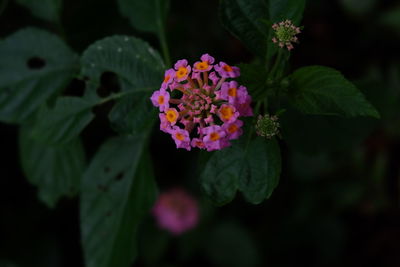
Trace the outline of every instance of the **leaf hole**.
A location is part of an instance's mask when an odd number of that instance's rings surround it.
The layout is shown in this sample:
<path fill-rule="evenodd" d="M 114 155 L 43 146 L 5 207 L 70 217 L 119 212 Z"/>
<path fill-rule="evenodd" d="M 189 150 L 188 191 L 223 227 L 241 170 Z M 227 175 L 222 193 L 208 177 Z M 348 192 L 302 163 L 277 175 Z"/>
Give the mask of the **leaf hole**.
<path fill-rule="evenodd" d="M 110 217 L 112 215 L 112 211 L 108 211 L 106 214 L 107 217 Z"/>
<path fill-rule="evenodd" d="M 30 69 L 38 70 L 44 68 L 46 64 L 45 60 L 39 57 L 31 57 L 27 62 L 27 67 Z"/>
<path fill-rule="evenodd" d="M 85 91 L 86 85 L 84 80 L 77 79 L 73 79 L 67 87 L 63 93 L 64 96 L 72 96 L 81 97 L 83 96 Z"/>
<path fill-rule="evenodd" d="M 103 98 L 108 96 L 112 93 L 116 93 L 121 91 L 121 89 L 118 77 L 115 73 L 111 72 L 103 72 L 100 78 L 100 86 L 97 90 L 97 94 L 101 97 Z"/>
<path fill-rule="evenodd" d="M 123 176 L 123 173 L 122 172 L 118 173 L 118 174 L 115 178 L 116 181 L 118 181 L 122 180 Z"/>

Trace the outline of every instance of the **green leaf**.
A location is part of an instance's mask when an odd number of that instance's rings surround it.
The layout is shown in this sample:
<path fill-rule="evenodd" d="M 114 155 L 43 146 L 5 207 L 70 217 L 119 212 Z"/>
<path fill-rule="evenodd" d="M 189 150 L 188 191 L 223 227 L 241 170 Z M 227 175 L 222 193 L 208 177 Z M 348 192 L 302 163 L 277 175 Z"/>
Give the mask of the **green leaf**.
<path fill-rule="evenodd" d="M 291 82 L 290 103 L 296 108 L 306 114 L 323 115 L 340 115 L 349 117 L 362 116 L 370 116 L 375 118 L 379 118 L 379 114 L 375 108 L 367 101 L 362 93 L 349 81 L 339 72 L 331 68 L 320 66 L 310 66 L 298 69 L 290 76 Z"/>
<path fill-rule="evenodd" d="M 144 151 L 146 147 L 146 134 L 129 137 L 120 137 L 112 138 L 102 145 L 90 164 L 84 176 L 81 197 L 81 221 L 82 241 L 86 265 L 88 267 L 127 267 L 131 265 L 136 255 L 136 244 L 135 239 L 140 221 L 150 210 L 156 195 L 156 190 L 151 163 L 148 153 Z"/>
<path fill-rule="evenodd" d="M 242 163 L 247 165 L 247 168 L 242 168 L 242 170 L 239 181 L 239 188 L 248 202 L 255 204 L 261 203 L 265 198 L 269 198 L 279 182 L 281 167 L 281 162 L 280 149 L 275 139 L 267 141 L 260 138 L 255 138 L 249 145 L 247 149 L 246 160 Z"/>
<path fill-rule="evenodd" d="M 36 123 L 33 130 L 33 137 L 44 142 L 51 144 L 64 144 L 69 142 L 73 139 L 77 137 L 87 124 L 92 120 L 94 116 L 91 110 L 93 103 L 84 99 L 77 97 L 60 97 L 53 108 L 49 108 L 48 106 L 43 107 L 38 114 Z"/>
<path fill-rule="evenodd" d="M 266 22 L 268 18 L 268 6 L 265 0 L 254 0 L 250 1 L 244 0 L 222 0 L 220 4 L 220 17 L 223 25 L 237 38 L 242 41 L 247 48 L 256 55 L 263 57 L 266 55 L 266 51 L 269 28 Z"/>
<path fill-rule="evenodd" d="M 270 20 L 274 23 L 289 19 L 298 27 L 300 23 L 303 15 L 306 0 L 269 0 L 269 12 Z"/>
<path fill-rule="evenodd" d="M 222 205 L 231 201 L 234 197 L 237 190 L 240 190 L 248 201 L 254 204 L 262 202 L 265 198 L 269 198 L 278 183 L 280 175 L 281 167 L 280 150 L 276 140 L 265 140 L 260 138 L 256 138 L 250 142 L 248 146 L 238 144 L 214 153 L 207 163 L 201 177 L 202 186 L 205 191 L 217 205 Z"/>
<path fill-rule="evenodd" d="M 149 93 L 138 93 L 127 96 L 122 99 L 114 106 L 109 115 L 110 124 L 113 129 L 120 133 L 127 134 L 139 134 L 142 130 L 150 127 L 157 117 L 157 110 L 151 105 Z"/>
<path fill-rule="evenodd" d="M 139 39 L 133 37 L 123 36 L 114 36 L 98 41 L 89 47 L 84 53 L 82 59 L 82 75 L 89 77 L 92 89 L 100 85 L 101 75 L 106 72 L 111 72 L 116 73 L 121 90 L 120 96 L 109 115 L 112 126 L 119 132 L 132 134 L 140 130 L 141 127 L 147 127 L 147 122 L 153 122 L 156 115 L 149 107 L 151 93 L 159 88 L 162 82 L 164 67 L 163 61 L 158 53 L 145 42 Z M 119 96 L 115 94 L 109 97 Z"/>
<path fill-rule="evenodd" d="M 42 1 L 34 0 L 17 0 L 18 3 L 23 6 L 27 8 L 31 11 L 33 15 L 42 19 L 53 22 L 57 22 L 60 21 L 61 10 L 62 4 L 62 0 L 40 0 Z"/>
<path fill-rule="evenodd" d="M 131 25 L 139 30 L 149 32 L 158 33 L 158 31 L 164 27 L 163 25 L 165 22 L 167 11 L 168 13 L 169 1 L 167 0 L 149 0 L 145 1 L 141 0 L 118 0 L 118 4 L 120 12 L 123 16 L 129 18 Z"/>
<path fill-rule="evenodd" d="M 116 74 L 122 91 L 148 90 L 153 91 L 159 88 L 162 81 L 164 66 L 161 58 L 159 54 L 145 42 L 136 38 L 128 36 L 113 36 L 100 40 L 89 46 L 83 54 L 81 61 L 82 63 L 82 76 L 87 76 L 91 85 L 99 87 L 101 75 L 106 72 L 111 72 Z"/>
<path fill-rule="evenodd" d="M 241 75 L 237 79 L 238 83 L 247 87 L 249 93 L 253 99 L 258 99 L 265 93 L 266 87 L 267 73 L 266 68 L 258 64 L 239 64 L 238 66 L 240 69 Z"/>
<path fill-rule="evenodd" d="M 18 123 L 22 123 L 38 109 L 42 103 L 50 97 L 55 95 L 67 85 L 74 75 L 77 70 L 77 57 L 64 43 L 61 39 L 54 35 L 42 30 L 34 28 L 28 28 L 16 32 L 0 43 L 0 120 L 7 122 Z"/>
<path fill-rule="evenodd" d="M 30 137 L 31 133 L 29 128 L 24 126 L 20 132 L 19 141 L 21 162 L 24 173 L 30 182 L 38 187 L 39 193 L 39 198 L 50 207 L 54 207 L 59 198 L 65 195 L 72 196 L 76 194 L 79 189 L 81 179 L 85 166 L 85 158 L 83 148 L 81 143 L 78 139 L 72 140 L 69 144 L 62 146 L 51 146 L 38 142 Z"/>

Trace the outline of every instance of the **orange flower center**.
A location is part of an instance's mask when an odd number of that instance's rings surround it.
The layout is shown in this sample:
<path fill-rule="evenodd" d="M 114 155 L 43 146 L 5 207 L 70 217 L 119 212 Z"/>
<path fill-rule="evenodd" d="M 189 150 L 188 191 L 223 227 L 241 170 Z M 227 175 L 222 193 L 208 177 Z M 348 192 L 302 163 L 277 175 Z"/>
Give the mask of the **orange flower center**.
<path fill-rule="evenodd" d="M 234 124 L 231 125 L 227 128 L 229 129 L 227 129 L 230 134 L 231 134 L 237 131 L 238 130 L 238 126 Z"/>
<path fill-rule="evenodd" d="M 176 133 L 175 138 L 176 136 L 176 139 L 180 140 L 178 141 L 183 141 L 185 137 L 184 136 L 184 135 L 180 133 Z"/>
<path fill-rule="evenodd" d="M 216 132 L 214 132 L 210 134 L 210 137 L 211 141 L 216 141 L 220 139 L 220 137 L 218 133 Z"/>
<path fill-rule="evenodd" d="M 170 75 L 166 75 L 164 81 L 164 83 L 167 83 L 169 81 L 170 77 Z"/>
<path fill-rule="evenodd" d="M 172 123 L 176 121 L 178 116 L 177 112 L 174 110 L 168 110 L 166 113 L 166 117 L 169 122 Z"/>
<path fill-rule="evenodd" d="M 158 98 L 158 103 L 159 105 L 163 105 L 164 103 L 164 96 L 160 95 Z"/>
<path fill-rule="evenodd" d="M 222 117 L 222 119 L 227 120 L 228 120 L 232 117 L 234 113 L 232 107 L 228 106 L 224 106 L 220 109 L 220 113 Z"/>
<path fill-rule="evenodd" d="M 196 69 L 200 70 L 204 70 L 208 68 L 209 66 L 208 62 L 204 61 L 200 62 L 196 64 Z"/>
<path fill-rule="evenodd" d="M 228 91 L 228 95 L 232 97 L 236 97 L 237 95 L 237 88 L 229 88 Z"/>
<path fill-rule="evenodd" d="M 229 72 L 233 71 L 232 67 L 226 64 L 226 65 L 223 66 L 223 70 L 227 71 L 225 72 Z"/>
<path fill-rule="evenodd" d="M 184 67 L 180 67 L 176 73 L 176 77 L 179 78 L 184 78 L 182 77 L 186 76 L 187 72 L 187 69 Z"/>

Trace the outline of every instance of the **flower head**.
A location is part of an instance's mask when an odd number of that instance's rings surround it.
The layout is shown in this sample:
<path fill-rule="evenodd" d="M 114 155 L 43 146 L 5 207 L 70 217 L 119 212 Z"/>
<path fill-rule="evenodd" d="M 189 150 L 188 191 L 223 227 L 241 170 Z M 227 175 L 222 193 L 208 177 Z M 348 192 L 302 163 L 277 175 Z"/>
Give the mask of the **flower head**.
<path fill-rule="evenodd" d="M 232 79 L 240 75 L 240 68 L 221 62 L 214 64 L 215 58 L 205 53 L 192 68 L 185 59 L 178 61 L 172 69 L 166 71 L 164 80 L 161 85 L 161 89 L 153 93 L 151 100 L 154 106 L 158 107 L 160 111 L 160 130 L 170 134 L 177 147 L 188 150 L 195 147 L 209 151 L 221 149 L 230 145 L 229 140 L 237 139 L 242 133 L 243 122 L 238 119 L 244 116 L 253 116 L 251 105 L 251 98 L 245 86 L 240 85 Z"/>
<path fill-rule="evenodd" d="M 301 33 L 300 27 L 296 27 L 290 20 L 286 20 L 278 23 L 273 24 L 272 27 L 275 31 L 274 36 L 272 39 L 273 42 L 276 43 L 282 48 L 285 46 L 289 51 L 293 49 L 294 48 L 292 43 L 297 43 L 299 39 L 295 36 L 300 33 Z"/>
<path fill-rule="evenodd" d="M 278 121 L 278 117 L 275 115 L 276 116 L 271 116 L 267 114 L 265 115 L 259 115 L 256 125 L 256 133 L 260 136 L 270 139 L 274 136 L 279 134 L 279 129 L 280 125 Z"/>
<path fill-rule="evenodd" d="M 171 232 L 172 234 L 177 235 L 181 234 L 191 229 L 197 225 L 199 215 L 198 204 L 196 200 L 184 190 L 179 188 L 175 188 L 160 194 L 152 210 L 152 213 L 156 219 L 158 224 L 160 228 L 165 229 Z"/>

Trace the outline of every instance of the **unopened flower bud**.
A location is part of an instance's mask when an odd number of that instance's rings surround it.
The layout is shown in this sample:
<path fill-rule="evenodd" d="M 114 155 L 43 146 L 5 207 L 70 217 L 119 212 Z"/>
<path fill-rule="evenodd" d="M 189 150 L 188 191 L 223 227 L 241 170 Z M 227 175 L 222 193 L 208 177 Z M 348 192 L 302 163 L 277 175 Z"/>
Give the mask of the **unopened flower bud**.
<path fill-rule="evenodd" d="M 279 134 L 279 129 L 280 125 L 278 121 L 278 117 L 275 115 L 271 116 L 268 114 L 264 115 L 259 115 L 258 118 L 255 128 L 256 128 L 256 133 L 260 136 L 270 139 L 275 136 Z"/>

